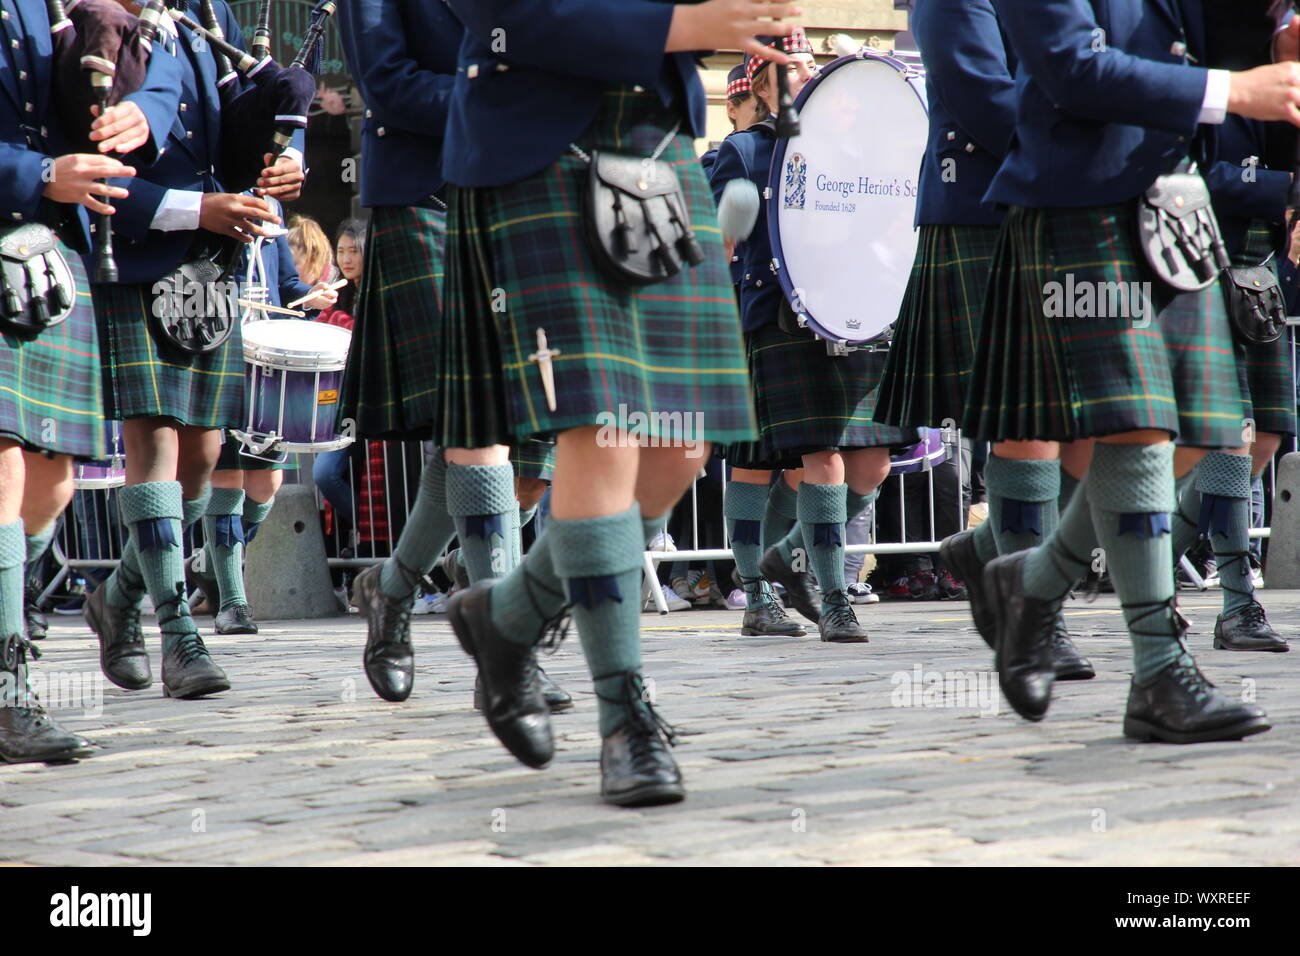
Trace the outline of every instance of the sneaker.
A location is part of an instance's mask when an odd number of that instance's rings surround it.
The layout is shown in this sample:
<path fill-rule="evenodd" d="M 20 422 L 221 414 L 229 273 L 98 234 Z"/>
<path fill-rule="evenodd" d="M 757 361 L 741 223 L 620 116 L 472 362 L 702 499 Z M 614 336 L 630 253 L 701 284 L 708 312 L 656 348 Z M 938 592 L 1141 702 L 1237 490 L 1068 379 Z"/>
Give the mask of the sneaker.
<path fill-rule="evenodd" d="M 941 593 L 936 576 L 930 571 L 919 571 L 912 575 L 908 583 L 910 595 L 913 600 L 937 600 L 941 598 Z"/>
<path fill-rule="evenodd" d="M 948 600 L 968 600 L 967 588 L 964 583 L 956 579 L 948 569 L 944 568 L 938 574 L 936 580 L 941 599 Z"/>
<path fill-rule="evenodd" d="M 666 585 L 662 587 L 662 592 L 668 607 L 670 611 L 680 611 L 692 608 L 692 602 L 683 597 L 672 588 Z"/>
<path fill-rule="evenodd" d="M 426 615 L 433 612 L 432 606 L 434 601 L 435 595 L 431 594 L 427 594 L 422 591 L 417 594 L 410 612 L 414 615 Z"/>
<path fill-rule="evenodd" d="M 746 610 L 748 603 L 746 594 L 743 589 L 737 588 L 732 591 L 726 598 L 726 602 L 728 609 L 735 610 Z"/>
<path fill-rule="evenodd" d="M 908 577 L 903 576 L 896 579 L 890 584 L 886 590 L 886 595 L 891 598 L 898 599 L 910 599 L 912 594 Z"/>
<path fill-rule="evenodd" d="M 440 593 L 431 596 L 429 599 L 429 609 L 428 613 L 437 614 L 445 614 L 447 611 L 447 607 L 452 595 L 449 593 Z"/>
<path fill-rule="evenodd" d="M 675 552 L 677 549 L 674 541 L 671 535 L 665 530 L 661 530 L 650 540 L 647 550 L 654 552 Z"/>
<path fill-rule="evenodd" d="M 695 581 L 691 589 L 694 598 L 697 605 L 706 605 L 711 599 L 712 593 L 715 587 L 707 572 L 703 572 Z"/>
<path fill-rule="evenodd" d="M 870 585 L 863 582 L 855 582 L 847 586 L 846 592 L 851 602 L 857 605 L 879 603 L 880 597 L 874 593 Z"/>

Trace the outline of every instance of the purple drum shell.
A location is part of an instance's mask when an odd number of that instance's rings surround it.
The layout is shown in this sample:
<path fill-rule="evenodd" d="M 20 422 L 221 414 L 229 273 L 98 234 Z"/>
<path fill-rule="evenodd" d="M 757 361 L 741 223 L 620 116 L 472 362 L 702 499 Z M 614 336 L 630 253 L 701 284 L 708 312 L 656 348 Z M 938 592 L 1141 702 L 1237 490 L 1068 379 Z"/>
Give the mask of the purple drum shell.
<path fill-rule="evenodd" d="M 80 490 L 86 490 L 122 487 L 126 482 L 126 471 L 124 467 L 116 468 L 110 463 L 99 463 L 79 463 L 74 466 L 74 487 Z"/>
<path fill-rule="evenodd" d="M 285 443 L 296 445 L 310 445 L 328 443 L 338 439 L 337 426 L 339 394 L 344 374 L 343 370 L 317 372 L 313 370 L 285 370 L 250 364 L 247 373 L 250 401 L 250 432 L 263 435 L 278 434 Z M 283 390 L 283 422 L 281 420 Z"/>

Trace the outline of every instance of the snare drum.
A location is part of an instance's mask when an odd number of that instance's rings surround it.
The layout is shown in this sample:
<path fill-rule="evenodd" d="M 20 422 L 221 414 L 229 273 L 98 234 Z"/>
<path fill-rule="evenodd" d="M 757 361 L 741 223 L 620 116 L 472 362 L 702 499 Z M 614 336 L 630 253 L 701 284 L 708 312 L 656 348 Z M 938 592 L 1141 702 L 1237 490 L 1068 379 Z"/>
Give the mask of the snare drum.
<path fill-rule="evenodd" d="M 322 452 L 340 449 L 352 443 L 352 437 L 341 435 L 338 430 L 339 396 L 351 335 L 348 330 L 332 325 L 293 319 L 247 321 L 241 329 L 247 373 L 249 414 L 247 428 L 232 432 L 256 457 L 285 452 Z"/>
<path fill-rule="evenodd" d="M 894 57 L 867 51 L 833 61 L 805 85 L 796 103 L 800 113 L 801 136 L 777 141 L 765 198 L 775 266 L 780 284 L 802 325 L 834 344 L 885 346 L 884 333 L 897 317 L 915 256 L 917 235 L 913 228 L 920 164 L 927 143 L 928 125 L 923 72 Z"/>
<path fill-rule="evenodd" d="M 96 490 L 123 487 L 126 481 L 125 457 L 122 438 L 121 423 L 116 421 L 104 421 L 105 445 L 108 457 L 100 461 L 74 464 L 73 483 L 76 490 Z"/>

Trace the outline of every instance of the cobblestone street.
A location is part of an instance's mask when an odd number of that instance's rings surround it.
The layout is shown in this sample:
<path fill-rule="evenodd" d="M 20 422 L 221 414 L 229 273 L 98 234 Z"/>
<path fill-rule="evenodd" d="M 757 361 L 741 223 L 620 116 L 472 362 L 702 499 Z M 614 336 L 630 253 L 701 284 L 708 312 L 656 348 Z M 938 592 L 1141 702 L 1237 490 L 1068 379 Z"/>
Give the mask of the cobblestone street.
<path fill-rule="evenodd" d="M 104 752 L 72 766 L 0 766 L 0 860 L 35 864 L 994 864 L 1297 864 L 1300 855 L 1300 654 L 1234 654 L 1209 647 L 1219 593 L 1183 594 L 1183 608 L 1194 623 L 1189 639 L 1209 677 L 1231 693 L 1254 693 L 1273 719 L 1273 730 L 1248 741 L 1184 746 L 1130 744 L 1120 734 L 1130 651 L 1114 596 L 1067 605 L 1069 628 L 1099 670 L 1093 681 L 1058 684 L 1048 719 L 1038 726 L 1020 720 L 999 697 L 989 654 L 969 623 L 965 603 L 882 604 L 857 608 L 873 633 L 870 645 L 828 646 L 814 639 L 741 638 L 738 611 L 645 615 L 645 660 L 661 712 L 683 735 L 676 752 L 690 792 L 685 804 L 637 811 L 600 803 L 595 703 L 574 635 L 545 666 L 578 699 L 574 711 L 556 716 L 557 758 L 547 771 L 528 771 L 504 752 L 470 704 L 474 670 L 440 616 L 414 618 L 417 673 L 414 693 L 406 704 L 387 704 L 373 696 L 359 665 L 365 627 L 356 616 L 316 622 L 268 623 L 258 637 L 209 638 L 235 688 L 219 698 L 188 702 L 164 699 L 159 686 L 135 693 L 99 683 L 96 642 L 80 618 L 54 618 L 38 669 L 52 698 L 84 675 L 83 700 L 54 710 L 60 722 L 102 743 Z M 1273 622 L 1285 634 L 1300 630 L 1300 592 L 1262 592 Z M 84 693 L 85 686 L 102 687 L 102 713 Z"/>

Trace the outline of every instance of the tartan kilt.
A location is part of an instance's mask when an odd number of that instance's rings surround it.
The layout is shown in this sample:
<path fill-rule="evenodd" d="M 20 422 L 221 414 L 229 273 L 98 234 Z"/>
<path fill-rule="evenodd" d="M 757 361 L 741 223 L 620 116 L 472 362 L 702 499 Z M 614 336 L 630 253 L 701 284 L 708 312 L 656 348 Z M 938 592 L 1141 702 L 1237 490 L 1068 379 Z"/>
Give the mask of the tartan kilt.
<path fill-rule="evenodd" d="M 808 333 L 790 335 L 774 321 L 746 334 L 759 430 L 756 460 L 770 467 L 800 468 L 802 454 L 826 450 L 892 446 L 915 440 L 915 432 L 881 424 L 873 420 L 877 392 L 886 359 L 882 351 L 857 350 L 845 356 L 829 356 L 826 342 Z"/>
<path fill-rule="evenodd" d="M 1074 209 L 1011 209 L 998 239 L 962 428 L 974 437 L 988 440 L 1071 440 L 1143 429 L 1168 430 L 1180 444 L 1211 449 L 1239 445 L 1244 409 L 1222 290 L 1217 283 L 1200 292 L 1175 294 L 1165 288 L 1146 264 L 1136 242 L 1136 202 L 1103 207 Z M 1094 290 L 1091 307 L 1080 290 Z M 1104 289 L 1124 290 L 1112 297 Z M 1090 314 L 1060 315 L 1061 310 Z"/>
<path fill-rule="evenodd" d="M 1296 435 L 1296 397 L 1293 390 L 1292 349 L 1291 344 L 1293 332 L 1289 327 L 1276 342 L 1262 345 L 1247 345 L 1240 342 L 1234 343 L 1240 385 L 1247 405 L 1247 415 L 1254 421 L 1255 432 Z M 1233 266 L 1259 265 L 1274 251 L 1272 234 L 1266 223 L 1254 222 L 1248 232 L 1245 246 L 1233 258 Z"/>
<path fill-rule="evenodd" d="M 662 155 L 681 181 L 689 223 L 707 256 L 703 263 L 659 284 L 631 290 L 611 282 L 599 272 L 584 242 L 582 212 L 589 167 L 570 152 L 560 156 L 549 168 L 520 182 L 493 188 L 452 188 L 449 200 L 445 348 L 442 355 L 441 444 L 445 447 L 481 447 L 584 426 L 607 426 L 631 414 L 648 421 L 644 436 L 658 438 L 661 422 L 701 422 L 703 434 L 691 434 L 690 440 L 727 442 L 754 438 L 754 421 L 737 308 L 716 219 L 716 209 L 689 135 L 679 132 Z M 657 93 L 607 89 L 602 108 L 578 144 L 586 150 L 609 150 L 649 157 L 679 117 L 662 106 Z M 531 360 L 543 329 L 550 349 L 560 350 L 553 362 L 557 411 L 550 412 L 538 365 Z"/>
<path fill-rule="evenodd" d="M 152 295 L 150 284 L 93 285 L 93 291 L 101 345 L 106 418 L 117 420 L 145 417 L 166 417 L 184 425 L 210 429 L 242 426 L 245 416 L 246 370 L 239 323 L 221 347 L 202 355 L 188 355 L 158 343 L 150 329 Z"/>
<path fill-rule="evenodd" d="M 0 436 L 17 442 L 28 450 L 65 454 L 88 460 L 102 459 L 105 454 L 105 434 L 98 335 L 88 279 L 80 256 L 60 240 L 57 248 L 67 261 L 76 285 L 73 310 L 65 321 L 33 338 L 18 337 L 5 332 L 0 335 Z"/>
<path fill-rule="evenodd" d="M 945 419 L 960 422 L 977 341 L 989 271 L 1000 227 L 984 225 L 946 225 L 924 224 L 920 228 L 916 257 L 894 330 L 875 411 L 876 420 L 890 425 L 910 427 L 940 427 Z"/>
<path fill-rule="evenodd" d="M 279 463 L 256 457 L 240 454 L 241 442 L 231 433 L 227 431 L 224 435 L 224 439 L 215 470 L 257 471 L 262 470 L 296 470 L 298 466 L 296 453 L 289 453 L 285 462 Z"/>
<path fill-rule="evenodd" d="M 437 416 L 439 347 L 443 332 L 441 290 L 447 214 L 440 210 L 420 207 L 376 207 L 372 211 L 367 233 L 364 268 L 350 350 L 340 398 L 340 419 L 353 418 L 358 436 L 373 439 L 428 439 Z"/>
<path fill-rule="evenodd" d="M 518 478 L 533 479 L 540 479 L 548 482 L 552 481 L 555 460 L 556 446 L 554 440 L 538 439 L 526 439 L 512 446 L 510 450 L 510 461 Z"/>

